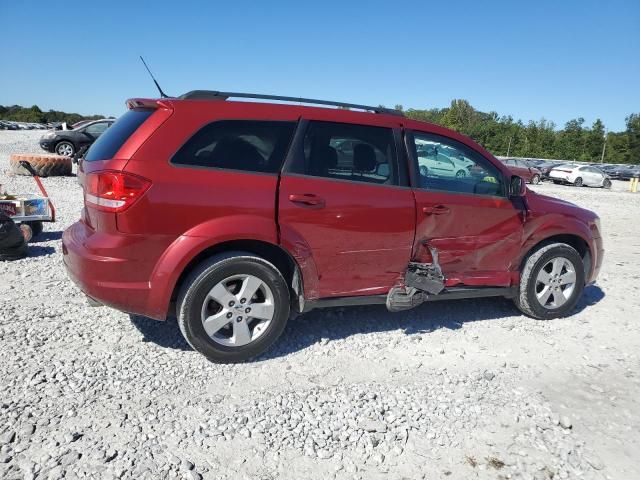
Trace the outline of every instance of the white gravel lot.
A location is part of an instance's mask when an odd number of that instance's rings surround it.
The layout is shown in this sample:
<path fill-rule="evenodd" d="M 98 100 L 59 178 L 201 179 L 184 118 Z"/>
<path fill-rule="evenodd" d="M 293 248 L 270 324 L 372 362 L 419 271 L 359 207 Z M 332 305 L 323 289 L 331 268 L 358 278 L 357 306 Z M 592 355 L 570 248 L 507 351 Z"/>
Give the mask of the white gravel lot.
<path fill-rule="evenodd" d="M 61 260 L 61 232 L 79 217 L 82 199 L 75 177 L 43 179 L 60 215 L 57 223 L 46 225 L 41 241 L 31 244 L 29 258 L 0 265 L 0 479 L 42 478 L 337 479 L 640 479 L 640 297 L 638 290 L 640 251 L 640 194 L 626 193 L 627 183 L 615 181 L 611 191 L 544 184 L 534 188 L 595 210 L 602 218 L 607 258 L 597 285 L 588 288 L 574 315 L 561 320 L 539 321 L 522 316 L 507 299 L 489 299 L 429 303 L 409 312 L 390 314 L 381 306 L 314 311 L 291 322 L 275 348 L 254 362 L 237 365 L 215 365 L 188 348 L 174 321 L 157 322 L 105 308 L 89 308 L 79 290 L 67 279 Z M 9 153 L 37 152 L 40 132 L 0 131 L 0 180 L 12 193 L 37 191 L 33 179 L 6 175 Z"/>

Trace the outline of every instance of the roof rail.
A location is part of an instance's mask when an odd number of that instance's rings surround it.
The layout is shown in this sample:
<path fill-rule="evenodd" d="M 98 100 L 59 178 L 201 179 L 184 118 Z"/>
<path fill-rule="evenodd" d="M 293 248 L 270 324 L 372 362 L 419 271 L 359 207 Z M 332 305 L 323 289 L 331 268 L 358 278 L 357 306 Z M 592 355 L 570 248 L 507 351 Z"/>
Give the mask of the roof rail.
<path fill-rule="evenodd" d="M 181 95 L 178 99 L 201 100 L 225 100 L 230 97 L 239 98 L 259 99 L 310 104 L 333 106 L 350 109 L 355 109 L 395 115 L 403 116 L 403 113 L 397 110 L 388 108 L 338 102 L 323 100 L 295 97 L 233 92 L 229 92 L 202 90 L 194 90 Z"/>

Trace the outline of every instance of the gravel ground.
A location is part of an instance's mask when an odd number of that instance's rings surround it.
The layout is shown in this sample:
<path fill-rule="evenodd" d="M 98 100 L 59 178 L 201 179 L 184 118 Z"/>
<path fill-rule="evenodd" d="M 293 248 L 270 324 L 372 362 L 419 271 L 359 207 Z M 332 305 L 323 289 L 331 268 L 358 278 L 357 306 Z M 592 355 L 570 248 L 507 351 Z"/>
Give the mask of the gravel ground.
<path fill-rule="evenodd" d="M 291 321 L 276 347 L 253 363 L 215 366 L 190 349 L 182 339 L 174 321 L 161 323 L 108 309 L 89 307 L 78 289 L 67 279 L 61 260 L 60 232 L 79 217 L 82 193 L 74 177 L 43 179 L 60 215 L 57 224 L 48 224 L 39 242 L 31 244 L 29 258 L 0 265 L 0 479 L 36 478 L 339 479 L 552 479 L 640 479 L 639 329 L 640 194 L 626 193 L 627 183 L 615 181 L 612 191 L 542 184 L 535 189 L 595 210 L 602 218 L 607 254 L 598 284 L 588 288 L 574 315 L 569 318 L 544 322 L 523 317 L 507 299 L 485 299 L 427 304 L 408 312 L 389 314 L 383 306 L 318 310 Z M 0 180 L 12 193 L 36 191 L 31 178 L 6 176 L 9 153 L 38 152 L 38 132 L 0 132 Z"/>

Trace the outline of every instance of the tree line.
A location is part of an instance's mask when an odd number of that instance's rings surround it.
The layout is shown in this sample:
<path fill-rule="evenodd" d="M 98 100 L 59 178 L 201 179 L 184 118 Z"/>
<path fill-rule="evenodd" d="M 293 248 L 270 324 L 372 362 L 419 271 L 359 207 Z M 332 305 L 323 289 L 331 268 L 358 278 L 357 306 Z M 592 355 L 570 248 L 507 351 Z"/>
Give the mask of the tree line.
<path fill-rule="evenodd" d="M 0 119 L 19 122 L 34 123 L 40 123 L 44 124 L 58 122 L 64 122 L 71 124 L 84 120 L 91 120 L 105 118 L 101 115 L 84 116 L 76 113 L 69 113 L 55 110 L 43 111 L 36 105 L 28 108 L 17 105 L 9 106 L 4 106 L 0 105 Z"/>
<path fill-rule="evenodd" d="M 453 100 L 449 107 L 440 109 L 436 108 L 423 110 L 413 109 L 404 110 L 401 105 L 397 105 L 396 109 L 402 110 L 407 117 L 441 125 L 469 136 L 495 155 L 531 158 L 542 158 L 583 161 L 588 162 L 600 162 L 604 147 L 604 162 L 617 164 L 624 163 L 640 163 L 640 114 L 634 113 L 626 117 L 626 130 L 619 132 L 605 132 L 605 126 L 599 118 L 589 127 L 583 118 L 572 119 L 566 123 L 563 129 L 557 129 L 554 123 L 545 119 L 525 123 L 510 116 L 501 116 L 495 112 L 486 113 L 475 110 L 467 100 Z"/>

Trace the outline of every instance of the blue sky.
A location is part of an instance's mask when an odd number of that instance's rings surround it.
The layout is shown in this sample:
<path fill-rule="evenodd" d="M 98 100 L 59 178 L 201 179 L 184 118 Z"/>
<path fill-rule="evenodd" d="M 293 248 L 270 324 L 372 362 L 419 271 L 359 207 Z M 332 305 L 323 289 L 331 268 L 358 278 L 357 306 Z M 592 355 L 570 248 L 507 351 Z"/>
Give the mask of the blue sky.
<path fill-rule="evenodd" d="M 65 2 L 0 0 L 3 45 L 0 49 L 0 104 L 32 105 L 82 113 L 122 114 L 126 97 L 157 95 L 137 56 L 143 54 L 166 93 L 176 95 L 199 88 L 304 96 L 351 102 L 421 108 L 446 107 L 454 97 L 467 99 L 479 110 L 508 114 L 524 120 L 546 118 L 561 126 L 569 119 L 582 116 L 589 124 L 599 116 L 610 130 L 623 130 L 625 115 L 640 111 L 640 1 L 467 1 L 352 1 L 290 2 L 140 1 Z"/>

